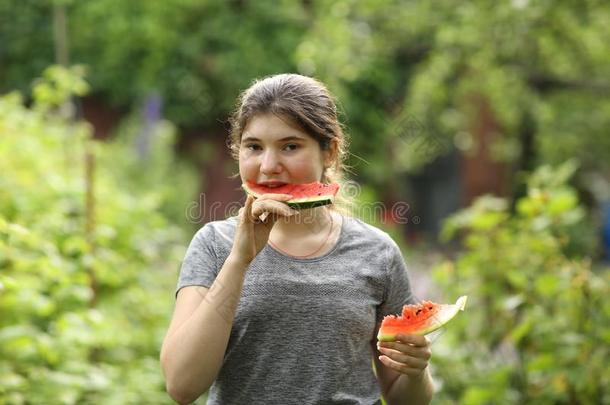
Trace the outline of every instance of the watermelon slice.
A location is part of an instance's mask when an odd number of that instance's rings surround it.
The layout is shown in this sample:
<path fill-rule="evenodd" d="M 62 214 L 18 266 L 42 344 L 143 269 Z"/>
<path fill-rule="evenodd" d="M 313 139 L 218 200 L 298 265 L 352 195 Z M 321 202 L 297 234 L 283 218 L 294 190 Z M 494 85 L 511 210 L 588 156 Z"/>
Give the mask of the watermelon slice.
<path fill-rule="evenodd" d="M 339 185 L 334 183 L 330 184 L 326 184 L 318 182 L 303 184 L 288 184 L 277 187 L 269 187 L 248 181 L 241 185 L 247 193 L 257 198 L 261 195 L 266 193 L 289 194 L 294 197 L 286 202 L 291 208 L 298 209 L 303 209 L 332 204 L 335 196 L 339 189 Z"/>
<path fill-rule="evenodd" d="M 385 316 L 381 324 L 377 338 L 380 341 L 395 341 L 397 334 L 406 334 L 425 335 L 438 329 L 451 320 L 460 310 L 463 311 L 467 300 L 467 296 L 460 296 L 455 304 L 437 304 L 430 301 L 424 301 L 418 304 L 406 305 L 402 308 L 402 316 L 390 315 Z"/>

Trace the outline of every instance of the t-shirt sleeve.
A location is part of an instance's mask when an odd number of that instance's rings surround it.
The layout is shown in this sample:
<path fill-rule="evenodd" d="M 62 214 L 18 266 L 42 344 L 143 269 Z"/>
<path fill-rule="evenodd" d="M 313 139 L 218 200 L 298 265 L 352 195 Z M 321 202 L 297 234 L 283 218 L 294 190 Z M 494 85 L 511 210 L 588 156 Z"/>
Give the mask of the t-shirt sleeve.
<path fill-rule="evenodd" d="M 407 267 L 399 247 L 392 239 L 386 251 L 387 258 L 386 281 L 384 288 L 384 299 L 377 311 L 377 324 L 379 324 L 384 316 L 392 314 L 400 314 L 404 305 L 415 303 L 415 299 L 412 292 Z"/>
<path fill-rule="evenodd" d="M 206 224 L 195 234 L 188 247 L 184 258 L 181 265 L 179 276 L 175 293 L 175 298 L 180 289 L 187 286 L 197 286 L 210 287 L 213 283 L 219 271 L 217 264 L 217 255 L 214 248 L 215 240 L 215 233 L 212 225 Z"/>

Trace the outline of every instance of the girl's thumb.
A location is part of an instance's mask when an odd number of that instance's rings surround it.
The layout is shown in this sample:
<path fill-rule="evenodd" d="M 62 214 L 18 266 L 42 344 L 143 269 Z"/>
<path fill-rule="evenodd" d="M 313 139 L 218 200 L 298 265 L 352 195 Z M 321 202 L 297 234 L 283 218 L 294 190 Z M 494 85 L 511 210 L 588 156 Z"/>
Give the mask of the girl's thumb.
<path fill-rule="evenodd" d="M 245 222 L 247 218 L 250 218 L 251 214 L 252 201 L 252 197 L 249 195 L 248 194 L 243 208 L 243 215 L 242 220 Z"/>

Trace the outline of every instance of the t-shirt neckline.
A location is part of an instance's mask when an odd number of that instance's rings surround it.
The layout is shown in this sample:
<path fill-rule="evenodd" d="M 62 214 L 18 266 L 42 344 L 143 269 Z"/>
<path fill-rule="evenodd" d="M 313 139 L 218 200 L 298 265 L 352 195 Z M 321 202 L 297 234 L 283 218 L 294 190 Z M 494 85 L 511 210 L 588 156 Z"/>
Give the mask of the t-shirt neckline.
<path fill-rule="evenodd" d="M 341 227 L 339 237 L 337 241 L 331 249 L 327 252 L 320 256 L 309 258 L 301 258 L 284 254 L 276 249 L 268 243 L 266 245 L 263 250 L 268 249 L 274 254 L 282 258 L 297 262 L 313 262 L 322 260 L 326 258 L 335 252 L 343 241 L 345 230 L 345 226 L 346 218 L 343 214 L 339 214 L 341 218 Z"/>

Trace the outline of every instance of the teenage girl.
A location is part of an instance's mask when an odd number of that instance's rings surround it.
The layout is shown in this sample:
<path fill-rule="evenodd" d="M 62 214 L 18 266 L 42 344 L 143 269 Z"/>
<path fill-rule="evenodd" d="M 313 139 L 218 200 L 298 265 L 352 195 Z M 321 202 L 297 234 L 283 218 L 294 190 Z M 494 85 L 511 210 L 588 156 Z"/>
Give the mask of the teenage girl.
<path fill-rule="evenodd" d="M 399 336 L 397 341 L 378 344 L 376 336 L 383 315 L 400 313 L 403 305 L 414 302 L 405 263 L 397 245 L 388 234 L 350 215 L 345 200 L 339 196 L 332 205 L 296 211 L 285 204 L 290 195 L 266 194 L 257 199 L 248 196 L 238 215 L 205 224 L 192 239 L 182 264 L 176 292 L 175 311 L 161 350 L 160 360 L 169 395 L 180 404 L 190 403 L 209 390 L 208 404 L 380 404 L 381 395 L 388 404 L 428 404 L 432 396 L 432 383 L 428 368 L 431 351 L 427 338 L 413 335 Z M 231 119 L 230 150 L 237 161 L 242 182 L 250 181 L 268 186 L 316 182 L 342 184 L 347 141 L 338 119 L 335 101 L 323 84 L 312 78 L 294 74 L 281 74 L 255 81 L 240 97 L 237 109 Z"/>

